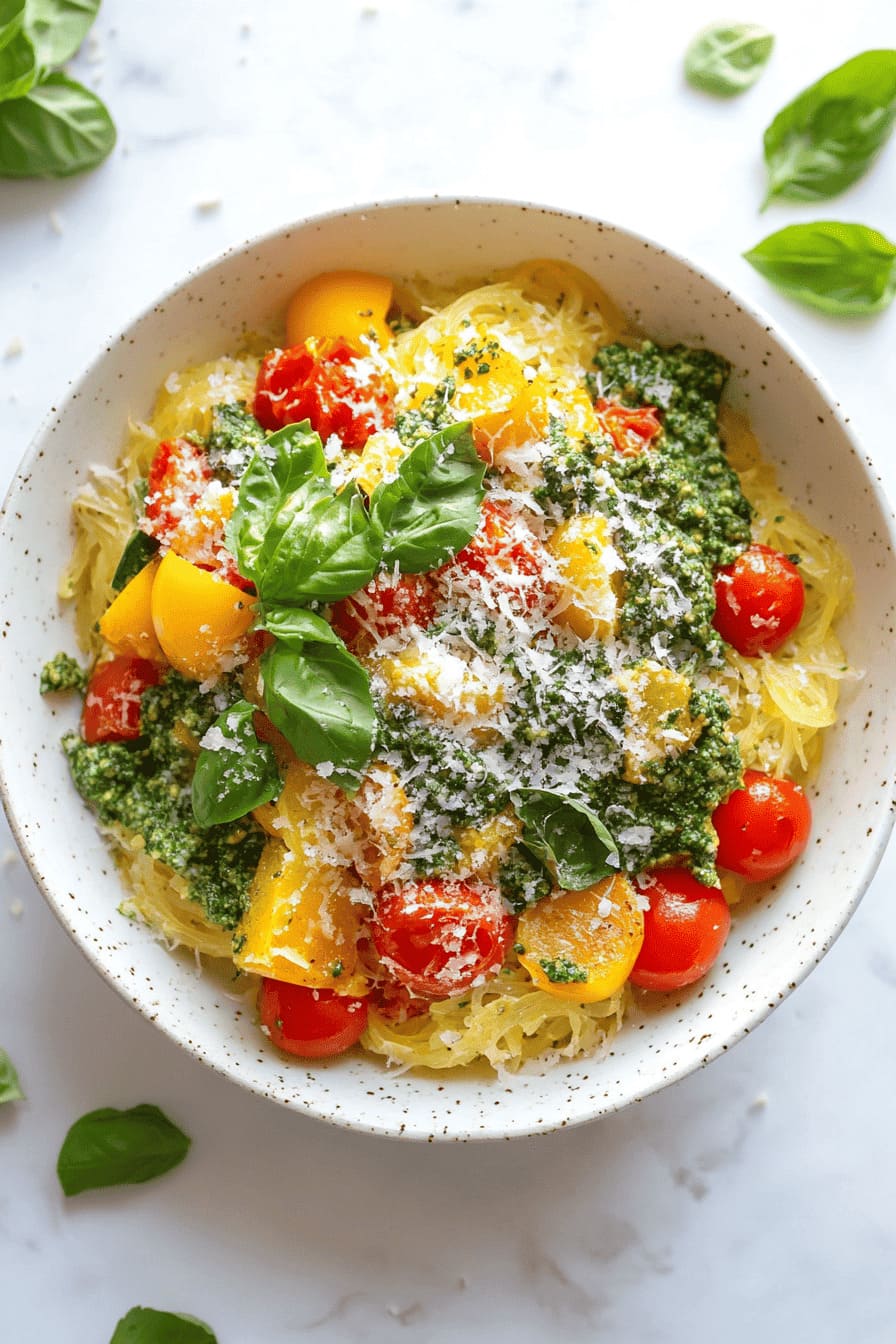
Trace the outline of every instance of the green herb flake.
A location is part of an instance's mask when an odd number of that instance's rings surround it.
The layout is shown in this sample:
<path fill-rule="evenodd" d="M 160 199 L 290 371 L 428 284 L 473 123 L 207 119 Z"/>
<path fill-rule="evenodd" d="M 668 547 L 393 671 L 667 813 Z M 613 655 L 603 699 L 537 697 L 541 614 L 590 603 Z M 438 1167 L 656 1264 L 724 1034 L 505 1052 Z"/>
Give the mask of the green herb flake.
<path fill-rule="evenodd" d="M 57 1173 L 64 1192 L 69 1197 L 88 1190 L 124 1184 L 139 1184 L 163 1175 L 184 1160 L 190 1145 L 190 1139 L 154 1105 L 145 1103 L 126 1110 L 102 1108 L 84 1115 L 71 1126 L 62 1144 L 57 1163 Z"/>

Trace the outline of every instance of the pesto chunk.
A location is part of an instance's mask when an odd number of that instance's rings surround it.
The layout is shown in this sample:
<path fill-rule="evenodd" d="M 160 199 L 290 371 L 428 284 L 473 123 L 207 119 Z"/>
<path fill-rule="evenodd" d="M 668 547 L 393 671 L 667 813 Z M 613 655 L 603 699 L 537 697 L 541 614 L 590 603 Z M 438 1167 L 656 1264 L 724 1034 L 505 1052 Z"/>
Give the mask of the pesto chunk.
<path fill-rule="evenodd" d="M 213 469 L 235 480 L 242 476 L 253 453 L 266 442 L 265 430 L 247 409 L 244 402 L 218 404 L 212 408 L 211 427 L 206 446 L 209 462 Z"/>
<path fill-rule="evenodd" d="M 87 680 L 86 672 L 73 657 L 61 651 L 43 666 L 40 676 L 39 689 L 41 695 L 58 692 L 77 691 L 82 693 L 86 690 Z"/>
<path fill-rule="evenodd" d="M 541 959 L 538 963 L 550 982 L 556 984 L 585 983 L 588 979 L 587 971 L 580 967 L 564 954 L 554 959 Z"/>
<path fill-rule="evenodd" d="M 194 820 L 191 801 L 191 783 L 195 758 L 192 749 L 226 705 L 237 697 L 233 687 L 226 684 L 205 695 L 196 684 L 171 671 L 163 682 L 144 691 L 141 710 L 141 736 L 133 741 L 88 744 L 75 732 L 62 738 L 76 788 L 105 825 L 117 825 L 144 838 L 146 851 L 188 880 L 190 897 L 199 903 L 210 921 L 233 929 L 246 907 L 249 887 L 266 838 L 251 816 L 230 824 L 201 828 Z"/>

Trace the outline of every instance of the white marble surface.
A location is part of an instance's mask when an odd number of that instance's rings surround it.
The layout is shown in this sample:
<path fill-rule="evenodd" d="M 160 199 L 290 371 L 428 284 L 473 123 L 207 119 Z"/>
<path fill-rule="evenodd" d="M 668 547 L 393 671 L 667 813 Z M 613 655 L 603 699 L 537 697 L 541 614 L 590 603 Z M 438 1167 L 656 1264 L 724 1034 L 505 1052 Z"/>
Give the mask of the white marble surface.
<path fill-rule="evenodd" d="M 705 1341 L 892 1339 L 894 1214 L 892 1026 L 896 986 L 891 896 L 896 856 L 892 847 L 857 916 L 821 968 L 759 1031 L 705 1072 L 623 1114 L 577 1131 L 489 1147 L 416 1147 L 342 1132 L 275 1108 L 203 1070 L 134 1014 L 91 970 L 55 923 L 5 836 L 0 843 L 0 1041 L 17 1061 L 29 1101 L 0 1112 L 0 1338 L 105 1344 L 119 1315 L 136 1302 L 198 1314 L 214 1327 L 222 1344 L 412 1340 L 582 1341 L 624 1336 L 638 1344 Z M 760 133 L 774 111 L 805 83 L 858 50 L 895 43 L 896 23 L 889 0 L 748 5 L 742 17 L 768 22 L 779 35 L 774 61 L 756 90 L 737 102 L 715 103 L 685 89 L 679 56 L 692 31 L 720 14 L 713 4 L 380 0 L 380 4 L 157 0 L 151 5 L 105 0 L 95 37 L 74 65 L 109 101 L 121 132 L 118 150 L 97 174 L 65 183 L 0 184 L 0 483 L 4 483 L 49 406 L 112 329 L 189 267 L 230 243 L 321 207 L 404 194 L 502 194 L 580 208 L 645 230 L 694 256 L 769 309 L 829 378 L 896 496 L 891 424 L 896 310 L 868 323 L 836 324 L 799 309 L 769 290 L 738 255 L 769 230 L 813 212 L 779 206 L 760 219 Z M 85 1109 L 159 1102 L 195 1139 L 186 1164 L 156 1184 L 63 1201 L 53 1169 L 66 1126 Z M 896 144 L 867 179 L 817 215 L 856 219 L 896 233 Z"/>

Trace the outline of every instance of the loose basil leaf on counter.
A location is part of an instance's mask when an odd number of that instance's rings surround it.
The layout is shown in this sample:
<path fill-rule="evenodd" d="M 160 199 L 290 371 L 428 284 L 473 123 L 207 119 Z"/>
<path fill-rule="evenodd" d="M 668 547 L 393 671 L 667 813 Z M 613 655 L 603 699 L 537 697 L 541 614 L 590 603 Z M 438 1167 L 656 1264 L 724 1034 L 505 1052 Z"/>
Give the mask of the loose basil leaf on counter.
<path fill-rule="evenodd" d="M 32 88 L 37 78 L 38 68 L 34 47 L 25 32 L 18 32 L 4 45 L 0 46 L 0 101 L 20 98 Z"/>
<path fill-rule="evenodd" d="M 97 16 L 101 0 L 27 0 L 26 28 L 37 51 L 39 63 L 44 67 L 58 66 L 69 60 L 78 50 Z"/>
<path fill-rule="evenodd" d="M 376 719 L 367 671 L 342 645 L 309 639 L 300 650 L 279 641 L 261 657 L 266 710 L 272 722 L 286 738 L 299 758 L 313 765 L 328 763 L 334 767 L 328 776 L 347 792 L 355 792 L 372 753 Z"/>
<path fill-rule="evenodd" d="M 24 1099 L 24 1094 L 21 1088 L 17 1072 L 5 1050 L 0 1047 L 0 1104 Z"/>
<path fill-rule="evenodd" d="M 116 131 L 108 111 L 97 96 L 62 73 L 49 75 L 23 96 L 0 104 L 0 177 L 66 177 L 95 167 L 111 153 L 116 141 Z"/>
<path fill-rule="evenodd" d="M 885 49 L 864 52 L 841 65 L 804 90 L 774 118 L 764 133 L 764 150 L 768 173 L 768 190 L 764 205 L 778 197 L 789 200 L 816 201 L 838 195 L 865 173 L 884 144 L 896 120 L 896 50 Z"/>
<path fill-rule="evenodd" d="M 111 581 L 112 590 L 119 592 L 142 571 L 159 550 L 159 541 L 140 530 L 136 530 L 126 544 Z"/>
<path fill-rule="evenodd" d="M 270 606 L 265 608 L 261 628 L 265 629 L 283 643 L 300 651 L 308 640 L 339 645 L 343 642 L 330 624 L 322 617 L 304 608 Z"/>
<path fill-rule="evenodd" d="M 217 1344 L 216 1336 L 209 1326 L 194 1316 L 137 1306 L 133 1308 L 118 1322 L 109 1344 Z"/>
<path fill-rule="evenodd" d="M 327 479 L 328 472 L 320 438 L 306 421 L 274 432 L 253 455 L 240 480 L 237 506 L 225 530 L 226 543 L 238 560 L 240 572 L 255 583 L 259 584 L 267 559 L 262 553 L 268 541 L 267 534 L 280 510 L 291 494 L 312 478 Z"/>
<path fill-rule="evenodd" d="M 382 541 L 379 527 L 368 515 L 363 497 L 354 483 L 335 495 L 329 482 L 313 478 L 290 494 L 268 528 L 259 557 L 260 576 L 256 583 L 263 603 L 299 605 L 317 600 L 329 602 L 345 597 L 363 587 L 377 572 L 382 552 Z"/>
<path fill-rule="evenodd" d="M 71 1126 L 64 1140 L 57 1162 L 57 1173 L 65 1195 L 72 1196 L 87 1190 L 115 1185 L 143 1183 L 167 1172 L 183 1160 L 190 1146 L 190 1139 L 153 1104 L 140 1104 L 126 1111 L 105 1107 L 86 1114 Z"/>
<path fill-rule="evenodd" d="M 697 34 L 688 47 L 685 57 L 685 76 L 693 87 L 718 96 L 729 97 L 747 90 L 757 81 L 769 59 L 774 45 L 774 35 L 759 25 L 744 23 L 711 25 Z"/>
<path fill-rule="evenodd" d="M 419 573 L 435 568 L 449 560 L 470 541 L 479 524 L 485 465 L 476 452 L 468 422 L 460 422 L 443 429 L 417 444 L 400 464 L 395 479 L 376 486 L 371 499 L 371 517 L 383 531 L 383 560 L 388 567 L 397 561 L 403 573 Z"/>
<path fill-rule="evenodd" d="M 278 795 L 282 784 L 274 753 L 270 745 L 258 739 L 253 723 L 256 707 L 245 699 L 232 705 L 220 715 L 202 738 L 192 782 L 192 811 L 197 822 L 202 828 L 235 821 Z"/>
<path fill-rule="evenodd" d="M 23 29 L 25 10 L 25 0 L 0 0 L 0 48 L 6 46 Z"/>
<path fill-rule="evenodd" d="M 511 797 L 523 827 L 521 843 L 553 873 L 559 886 L 566 889 L 581 890 L 618 871 L 617 844 L 599 817 L 584 805 L 561 794 L 546 790 L 522 788 L 512 792 Z M 616 858 L 615 866 L 608 861 Z"/>
<path fill-rule="evenodd" d="M 789 226 L 770 235 L 743 255 L 752 266 L 786 294 L 829 314 L 840 316 L 863 316 L 879 312 L 888 306 L 896 293 L 896 246 L 879 232 L 861 224 L 821 221 Z"/>

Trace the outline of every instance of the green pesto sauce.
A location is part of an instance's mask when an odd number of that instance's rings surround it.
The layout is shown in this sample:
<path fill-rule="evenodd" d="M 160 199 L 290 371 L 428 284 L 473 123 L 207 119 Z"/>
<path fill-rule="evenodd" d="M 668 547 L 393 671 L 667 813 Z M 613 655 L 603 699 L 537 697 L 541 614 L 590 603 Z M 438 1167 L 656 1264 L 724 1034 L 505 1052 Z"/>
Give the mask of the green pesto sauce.
<path fill-rule="evenodd" d="M 546 869 L 534 859 L 523 846 L 515 843 L 499 866 L 498 885 L 502 896 L 514 912 L 518 914 L 528 907 L 547 897 L 552 890 L 552 881 Z"/>
<path fill-rule="evenodd" d="M 710 886 L 717 883 L 715 864 L 717 838 L 710 821 L 714 810 L 742 781 L 742 765 L 738 741 L 725 730 L 730 711 L 724 698 L 717 690 L 695 691 L 689 706 L 692 716 L 702 716 L 707 720 L 698 740 L 690 750 L 668 760 L 657 762 L 647 768 L 648 780 L 634 785 L 615 775 L 582 782 L 591 806 L 598 812 L 618 842 L 624 871 L 633 871 L 674 860 L 686 862 L 697 879 Z M 634 827 L 648 827 L 654 832 L 648 843 L 626 843 L 621 837 Z"/>
<path fill-rule="evenodd" d="M 144 837 L 147 852 L 187 879 L 191 898 L 200 903 L 208 918 L 228 929 L 236 925 L 245 909 L 250 885 L 264 844 L 265 835 L 250 817 L 230 824 L 202 828 L 194 821 L 191 802 L 191 783 L 194 766 L 194 755 L 174 737 L 174 726 L 179 723 L 198 741 L 222 711 L 221 694 L 230 702 L 239 697 L 234 687 L 222 682 L 212 694 L 202 694 L 197 684 L 171 671 L 160 685 L 148 689 L 142 697 L 141 737 L 130 742 L 86 744 L 76 732 L 62 738 L 76 787 L 104 824 L 117 824 Z"/>
<path fill-rule="evenodd" d="M 583 983 L 587 981 L 588 977 L 587 971 L 580 967 L 564 954 L 554 959 L 540 959 L 538 963 L 547 976 L 550 982 L 556 984 Z"/>
<path fill-rule="evenodd" d="M 221 472 L 231 479 L 238 479 L 244 472 L 253 454 L 266 440 L 265 432 L 254 416 L 249 413 L 244 402 L 217 404 L 211 412 L 211 429 L 205 446 L 211 467 L 217 472 Z"/>
<path fill-rule="evenodd" d="M 417 408 L 396 414 L 395 428 L 401 441 L 409 448 L 413 447 L 422 439 L 429 437 L 447 424 L 454 423 L 449 407 L 456 391 L 456 383 L 453 376 L 447 376 Z"/>
<path fill-rule="evenodd" d="M 87 674 L 74 658 L 61 651 L 43 666 L 40 677 L 39 688 L 41 695 L 57 692 L 77 691 L 84 693 L 87 683 Z"/>

